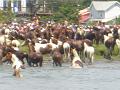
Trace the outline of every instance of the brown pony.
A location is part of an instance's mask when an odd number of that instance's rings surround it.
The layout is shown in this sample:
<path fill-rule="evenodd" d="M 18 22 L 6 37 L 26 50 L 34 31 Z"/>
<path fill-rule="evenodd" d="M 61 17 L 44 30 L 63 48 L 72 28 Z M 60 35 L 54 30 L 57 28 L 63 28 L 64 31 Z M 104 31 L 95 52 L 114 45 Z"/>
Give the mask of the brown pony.
<path fill-rule="evenodd" d="M 56 49 L 52 51 L 52 53 L 53 65 L 53 67 L 55 63 L 56 66 L 60 66 L 61 68 L 62 64 L 62 55 L 59 50 L 60 49 Z"/>
<path fill-rule="evenodd" d="M 37 67 L 39 63 L 40 68 L 41 67 L 43 62 L 43 55 L 40 53 L 36 53 L 34 47 L 32 43 L 29 43 L 28 46 L 29 48 L 28 61 L 27 61 L 29 66 L 34 66 L 35 63 Z"/>
<path fill-rule="evenodd" d="M 107 48 L 107 52 L 104 56 L 105 58 L 111 60 L 112 53 L 114 49 L 116 42 L 117 41 L 113 38 L 109 38 L 106 42 L 105 40 L 105 47 Z"/>
<path fill-rule="evenodd" d="M 70 43 L 71 47 L 71 48 L 75 48 L 77 51 L 78 54 L 82 59 L 84 47 L 83 40 L 71 40 L 67 42 L 69 42 Z"/>

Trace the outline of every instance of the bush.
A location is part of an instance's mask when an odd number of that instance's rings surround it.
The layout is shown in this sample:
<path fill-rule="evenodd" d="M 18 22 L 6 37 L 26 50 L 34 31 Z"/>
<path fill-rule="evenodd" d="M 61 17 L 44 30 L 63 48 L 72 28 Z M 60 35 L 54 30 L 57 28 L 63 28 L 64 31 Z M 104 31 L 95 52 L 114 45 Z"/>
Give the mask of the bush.
<path fill-rule="evenodd" d="M 7 23 L 12 21 L 15 17 L 15 16 L 11 11 L 5 10 L 7 11 L 0 10 L 0 23 Z"/>

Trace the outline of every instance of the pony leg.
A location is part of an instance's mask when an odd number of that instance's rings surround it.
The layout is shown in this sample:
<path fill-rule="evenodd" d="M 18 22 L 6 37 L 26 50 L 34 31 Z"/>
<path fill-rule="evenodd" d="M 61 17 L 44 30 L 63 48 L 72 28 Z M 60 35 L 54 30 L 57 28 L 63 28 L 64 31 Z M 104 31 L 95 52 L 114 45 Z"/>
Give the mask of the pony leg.
<path fill-rule="evenodd" d="M 53 59 L 53 68 L 55 65 L 55 61 Z"/>
<path fill-rule="evenodd" d="M 3 63 L 1 59 L 0 61 L 0 65 L 4 64 Z"/>
<path fill-rule="evenodd" d="M 64 48 L 64 54 L 65 60 L 67 56 L 66 55 L 66 50 Z"/>
<path fill-rule="evenodd" d="M 89 64 L 93 64 L 93 62 L 94 56 L 90 56 L 90 59 Z"/>
<path fill-rule="evenodd" d="M 93 59 L 94 61 L 94 56 L 92 56 L 91 60 L 92 64 L 94 62 Z"/>
<path fill-rule="evenodd" d="M 42 67 L 42 61 L 43 63 L 42 59 L 39 63 L 39 66 Z"/>
<path fill-rule="evenodd" d="M 19 70 L 15 70 L 16 77 L 20 78 L 18 77 L 20 77 L 20 73 Z"/>
<path fill-rule="evenodd" d="M 20 78 L 21 77 L 20 70 L 21 69 L 16 69 L 15 72 L 17 78 Z"/>
<path fill-rule="evenodd" d="M 85 63 L 86 63 L 86 59 L 87 55 L 86 51 L 83 51 L 83 57 L 82 61 Z"/>
<path fill-rule="evenodd" d="M 70 53 L 68 53 L 68 62 L 71 62 L 72 61 L 70 55 Z"/>
<path fill-rule="evenodd" d="M 16 70 L 14 68 L 13 75 L 14 76 L 16 76 Z"/>
<path fill-rule="evenodd" d="M 31 58 L 28 57 L 27 60 L 28 65 L 31 67 L 32 66 L 31 62 L 32 64 Z"/>
<path fill-rule="evenodd" d="M 108 49 L 108 59 L 111 60 L 111 54 L 112 56 L 111 50 L 112 49 Z"/>
<path fill-rule="evenodd" d="M 61 67 L 62 66 L 61 61 L 58 61 L 59 66 Z"/>

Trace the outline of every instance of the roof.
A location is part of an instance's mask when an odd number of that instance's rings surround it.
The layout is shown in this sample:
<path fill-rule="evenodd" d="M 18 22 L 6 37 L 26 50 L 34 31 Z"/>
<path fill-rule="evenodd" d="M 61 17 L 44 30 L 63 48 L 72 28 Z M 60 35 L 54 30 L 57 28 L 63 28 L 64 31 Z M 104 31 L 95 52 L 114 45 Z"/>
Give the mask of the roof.
<path fill-rule="evenodd" d="M 120 3 L 117 1 L 92 1 L 91 5 L 93 5 L 96 10 L 103 10 L 101 11 L 109 9 L 111 6 L 117 3 L 120 5 Z"/>

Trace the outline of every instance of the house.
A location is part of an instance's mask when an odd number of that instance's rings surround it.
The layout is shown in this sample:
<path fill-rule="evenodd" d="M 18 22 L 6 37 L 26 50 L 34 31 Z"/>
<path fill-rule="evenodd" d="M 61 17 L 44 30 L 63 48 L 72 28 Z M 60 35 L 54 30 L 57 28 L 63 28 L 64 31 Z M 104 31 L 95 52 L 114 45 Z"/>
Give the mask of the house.
<path fill-rule="evenodd" d="M 92 2 L 89 9 L 91 14 L 90 17 L 92 21 L 100 21 L 105 22 L 118 18 L 120 15 L 120 3 L 117 1 L 92 1 Z"/>
<path fill-rule="evenodd" d="M 12 1 L 8 0 L 0 0 L 0 9 L 2 10 L 6 10 L 6 7 L 7 9 L 10 1 L 11 7 L 12 12 L 16 12 L 14 13 L 20 12 L 25 13 L 26 11 L 27 4 L 27 0 L 10 0 Z"/>
<path fill-rule="evenodd" d="M 51 5 L 50 3 L 48 6 L 48 3 L 44 0 L 0 0 L 0 10 L 4 10 L 5 11 L 9 8 L 11 8 L 12 12 L 15 13 L 17 14 L 15 15 L 21 15 L 19 16 L 24 15 L 22 16 L 34 14 L 45 15 L 52 15 L 51 8 L 49 8 L 49 5 Z"/>

